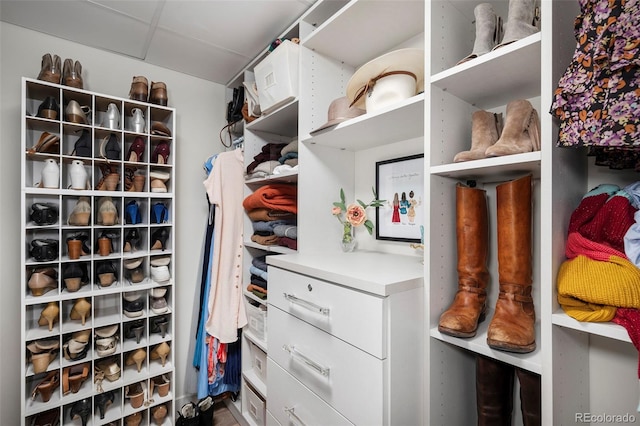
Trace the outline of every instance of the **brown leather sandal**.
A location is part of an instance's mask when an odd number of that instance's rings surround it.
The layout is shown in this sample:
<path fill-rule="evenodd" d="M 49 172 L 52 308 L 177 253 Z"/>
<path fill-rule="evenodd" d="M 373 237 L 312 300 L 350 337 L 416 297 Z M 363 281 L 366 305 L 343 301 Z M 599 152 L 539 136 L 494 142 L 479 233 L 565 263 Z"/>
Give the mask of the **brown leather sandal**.
<path fill-rule="evenodd" d="M 89 375 L 89 371 L 90 363 L 86 363 L 82 364 L 76 365 L 69 367 L 63 368 L 63 375 L 62 379 L 63 387 L 63 394 L 66 395 L 70 393 L 77 393 L 80 389 L 82 385 L 87 379 Z"/>

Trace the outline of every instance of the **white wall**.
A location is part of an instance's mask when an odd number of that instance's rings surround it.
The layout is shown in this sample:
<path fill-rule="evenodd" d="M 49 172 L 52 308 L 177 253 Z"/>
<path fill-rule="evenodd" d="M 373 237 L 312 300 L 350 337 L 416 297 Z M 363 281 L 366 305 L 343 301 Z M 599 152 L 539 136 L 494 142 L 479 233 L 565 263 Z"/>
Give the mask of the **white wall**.
<path fill-rule="evenodd" d="M 144 63 L 138 60 L 95 49 L 0 22 L 0 277 L 0 425 L 19 425 L 20 405 L 24 396 L 20 395 L 20 351 L 24 350 L 20 342 L 20 302 L 23 285 L 20 281 L 20 267 L 23 250 L 20 246 L 20 228 L 22 224 L 20 213 L 20 161 L 21 77 L 36 78 L 39 72 L 42 54 L 49 53 L 80 61 L 83 67 L 84 89 L 127 99 L 133 75 L 146 76 L 149 80 L 166 82 L 168 88 L 169 106 L 177 109 L 175 144 L 178 150 L 176 169 L 176 220 L 175 233 L 176 273 L 175 282 L 176 336 L 172 347 L 176 352 L 176 371 L 172 389 L 177 398 L 190 397 L 189 393 L 195 392 L 195 374 L 191 366 L 192 344 L 197 313 L 200 286 L 198 272 L 201 255 L 202 236 L 205 229 L 207 208 L 202 182 L 206 176 L 201 165 L 211 154 L 224 150 L 219 141 L 219 131 L 225 125 L 224 86 Z"/>

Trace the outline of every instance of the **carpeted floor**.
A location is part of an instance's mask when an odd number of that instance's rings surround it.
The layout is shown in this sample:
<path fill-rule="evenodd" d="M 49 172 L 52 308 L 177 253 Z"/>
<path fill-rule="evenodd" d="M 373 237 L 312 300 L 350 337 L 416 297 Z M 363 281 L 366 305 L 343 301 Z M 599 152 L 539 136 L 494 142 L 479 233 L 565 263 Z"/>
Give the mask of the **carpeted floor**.
<path fill-rule="evenodd" d="M 239 424 L 226 406 L 224 401 L 219 401 L 214 406 L 214 411 L 213 426 L 239 426 Z"/>

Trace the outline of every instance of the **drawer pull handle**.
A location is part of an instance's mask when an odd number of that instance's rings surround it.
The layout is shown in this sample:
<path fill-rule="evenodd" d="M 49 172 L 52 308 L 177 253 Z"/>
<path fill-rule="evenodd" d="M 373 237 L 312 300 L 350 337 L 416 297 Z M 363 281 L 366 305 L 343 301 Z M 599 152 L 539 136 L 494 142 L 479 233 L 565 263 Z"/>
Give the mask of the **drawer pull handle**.
<path fill-rule="evenodd" d="M 325 377 L 329 376 L 330 369 L 319 364 L 308 357 L 299 351 L 297 349 L 294 345 L 283 345 L 283 350 L 289 353 L 294 360 L 298 360 L 319 373 Z"/>
<path fill-rule="evenodd" d="M 284 407 L 284 411 L 288 414 L 289 418 L 295 425 L 306 426 L 306 425 L 294 411 L 296 407 Z"/>
<path fill-rule="evenodd" d="M 326 316 L 328 316 L 330 311 L 329 308 L 322 307 L 306 300 L 302 299 L 290 294 L 283 293 L 286 300 L 290 302 L 298 305 L 314 312 L 316 312 Z"/>

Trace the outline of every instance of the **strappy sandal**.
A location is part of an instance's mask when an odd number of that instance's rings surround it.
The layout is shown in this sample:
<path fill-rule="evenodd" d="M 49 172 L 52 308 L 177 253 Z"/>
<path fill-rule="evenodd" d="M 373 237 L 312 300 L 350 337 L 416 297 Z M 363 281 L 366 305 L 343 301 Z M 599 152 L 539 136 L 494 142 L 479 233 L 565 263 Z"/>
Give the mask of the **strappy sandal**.
<path fill-rule="evenodd" d="M 66 395 L 70 393 L 77 393 L 80 389 L 83 383 L 87 380 L 89 373 L 90 363 L 84 363 L 82 364 L 76 365 L 69 367 L 64 368 L 62 377 L 63 391 L 63 395 Z"/>
<path fill-rule="evenodd" d="M 33 390 L 31 397 L 34 402 L 39 394 L 41 396 L 43 402 L 48 402 L 52 394 L 57 388 L 59 385 L 59 373 L 57 370 L 51 372 L 37 384 Z"/>
<path fill-rule="evenodd" d="M 111 336 L 111 337 L 96 339 L 95 343 L 97 355 L 103 357 L 101 356 L 106 356 L 115 353 L 117 346 L 118 336 Z"/>
<path fill-rule="evenodd" d="M 42 262 L 52 261 L 57 259 L 59 255 L 59 244 L 58 240 L 50 239 L 33 239 L 31 243 L 30 255 L 37 261 Z"/>
<path fill-rule="evenodd" d="M 71 337 L 68 341 L 63 344 L 63 348 L 62 350 L 64 358 L 70 361 L 77 361 L 85 358 L 88 352 L 88 342 L 82 342 L 77 340 Z"/>
<path fill-rule="evenodd" d="M 120 181 L 120 175 L 117 167 L 112 167 L 107 164 L 101 164 L 100 168 L 102 175 L 101 180 L 96 184 L 95 190 L 116 191 L 118 185 Z"/>
<path fill-rule="evenodd" d="M 30 218 L 33 222 L 40 226 L 48 225 L 52 225 L 57 223 L 59 215 L 59 210 L 57 205 L 52 203 L 44 202 L 36 202 L 31 205 Z"/>
<path fill-rule="evenodd" d="M 102 382 L 106 379 L 112 382 L 118 380 L 121 376 L 121 369 L 119 364 L 112 358 L 103 360 L 96 363 L 94 367 L 94 381 L 96 384 L 96 391 L 100 393 L 104 392 L 104 389 L 102 387 Z"/>

